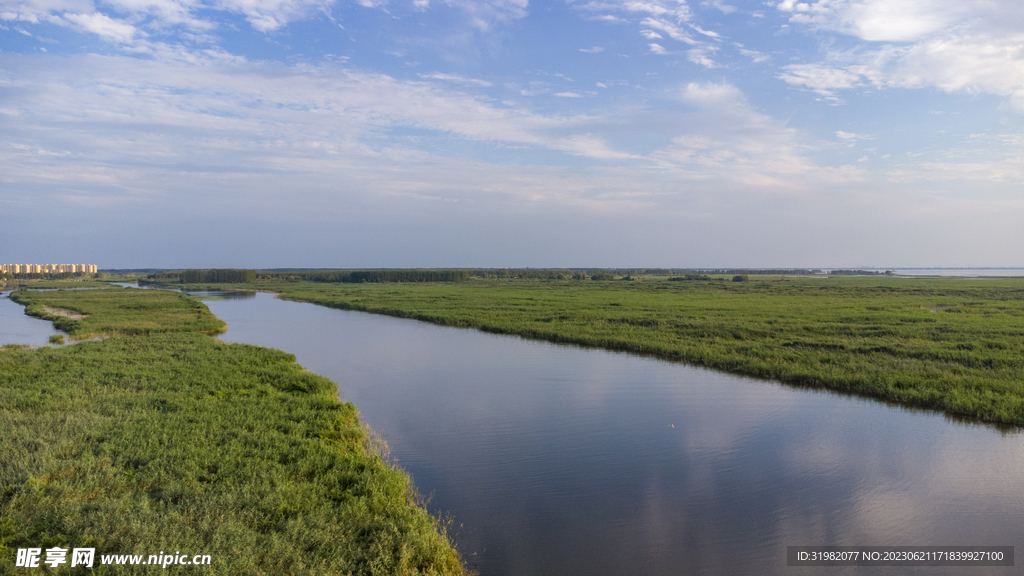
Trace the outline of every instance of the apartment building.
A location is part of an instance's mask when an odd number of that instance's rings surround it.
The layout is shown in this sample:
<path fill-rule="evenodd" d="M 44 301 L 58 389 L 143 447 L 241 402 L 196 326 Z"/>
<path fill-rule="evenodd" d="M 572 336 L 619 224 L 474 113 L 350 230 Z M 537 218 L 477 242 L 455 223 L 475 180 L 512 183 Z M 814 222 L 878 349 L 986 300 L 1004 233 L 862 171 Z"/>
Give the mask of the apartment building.
<path fill-rule="evenodd" d="M 97 273 L 97 265 L 91 264 L 0 264 L 0 273 L 23 274 L 51 274 L 60 273 L 83 274 L 89 273 L 93 274 Z"/>

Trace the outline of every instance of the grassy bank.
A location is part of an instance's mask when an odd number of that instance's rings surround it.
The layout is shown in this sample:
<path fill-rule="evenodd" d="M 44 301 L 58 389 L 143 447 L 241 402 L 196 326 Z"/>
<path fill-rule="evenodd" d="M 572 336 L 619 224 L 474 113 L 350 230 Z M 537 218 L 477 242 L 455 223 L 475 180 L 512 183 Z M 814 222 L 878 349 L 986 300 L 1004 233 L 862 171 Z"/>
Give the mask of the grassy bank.
<path fill-rule="evenodd" d="M 224 343 L 196 332 L 214 325 L 205 307 L 177 294 L 130 290 L 31 293 L 29 304 L 87 313 L 71 332 L 131 333 L 131 327 L 162 318 L 169 323 L 161 330 L 150 326 L 140 335 L 120 336 L 58 348 L 0 350 L 0 435 L 5 441 L 0 463 L 0 573 L 14 572 L 15 550 L 30 547 L 95 547 L 99 554 L 157 554 L 161 551 L 211 555 L 211 566 L 173 568 L 195 574 L 363 574 L 367 575 L 462 574 L 463 570 L 441 527 L 416 501 L 408 476 L 386 464 L 374 451 L 352 405 L 337 401 L 335 383 L 304 370 L 290 354 L 258 347 Z M 162 571 L 153 567 L 110 567 L 93 569 L 92 574 L 147 574 Z M 64 566 L 52 573 L 87 573 Z"/>
<path fill-rule="evenodd" d="M 26 307 L 26 314 L 52 321 L 55 327 L 78 339 L 104 335 L 134 335 L 182 332 L 213 334 L 223 331 L 227 325 L 212 315 L 202 303 L 175 292 L 113 287 L 103 290 L 71 290 L 41 291 L 23 290 L 11 292 L 10 298 Z"/>
<path fill-rule="evenodd" d="M 791 279 L 781 277 L 751 278 L 750 282 L 653 280 L 640 282 L 515 281 L 479 280 L 456 284 L 354 284 L 266 283 L 247 287 L 281 292 L 287 298 L 339 308 L 367 311 L 532 338 L 628 351 L 812 387 L 825 387 L 880 398 L 905 405 L 937 409 L 953 415 L 997 423 L 1024 425 L 1024 279 L 990 280 L 874 278 Z"/>

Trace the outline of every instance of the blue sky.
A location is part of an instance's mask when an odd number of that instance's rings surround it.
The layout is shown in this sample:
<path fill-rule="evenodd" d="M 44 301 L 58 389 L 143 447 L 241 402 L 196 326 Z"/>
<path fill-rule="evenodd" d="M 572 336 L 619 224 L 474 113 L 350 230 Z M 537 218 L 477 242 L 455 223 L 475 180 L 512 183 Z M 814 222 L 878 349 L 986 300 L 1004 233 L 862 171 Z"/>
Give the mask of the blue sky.
<path fill-rule="evenodd" d="M 95 262 L 103 267 L 730 266 L 1024 266 L 1024 11 L 1008 0 L 610 1 L 447 0 L 0 0 L 0 262 Z"/>

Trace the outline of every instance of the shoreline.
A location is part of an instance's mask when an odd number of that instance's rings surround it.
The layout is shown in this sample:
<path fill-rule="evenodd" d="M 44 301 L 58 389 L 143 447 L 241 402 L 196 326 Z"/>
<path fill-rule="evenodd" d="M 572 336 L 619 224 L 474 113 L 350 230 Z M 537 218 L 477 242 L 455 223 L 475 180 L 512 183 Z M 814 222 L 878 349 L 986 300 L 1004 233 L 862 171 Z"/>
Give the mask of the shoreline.
<path fill-rule="evenodd" d="M 52 541 L 65 547 L 90 545 L 111 554 L 174 547 L 211 554 L 217 574 L 300 573 L 329 574 L 367 571 L 369 566 L 391 566 L 393 572 L 461 575 L 467 573 L 442 523 L 420 506 L 410 476 L 387 461 L 380 442 L 359 419 L 356 407 L 337 398 L 337 384 L 300 366 L 294 355 L 268 348 L 223 342 L 197 330 L 214 318 L 206 306 L 183 295 L 162 291 L 156 300 L 184 314 L 166 331 L 143 330 L 70 346 L 0 351 L 0 391 L 15 406 L 0 419 L 0 433 L 9 441 L 3 483 L 15 490 L 0 509 L 0 518 L 12 528 L 6 550 Z M 62 308 L 77 298 L 88 317 L 77 321 L 72 337 L 90 328 L 85 323 L 128 326 L 147 315 L 142 302 L 153 302 L 154 292 L 106 291 L 106 295 L 34 293 L 28 305 Z M 35 489 L 32 478 L 43 479 L 44 491 Z M 30 447 L 39 444 L 43 452 L 32 457 Z M 203 318 L 186 319 L 196 309 Z"/>

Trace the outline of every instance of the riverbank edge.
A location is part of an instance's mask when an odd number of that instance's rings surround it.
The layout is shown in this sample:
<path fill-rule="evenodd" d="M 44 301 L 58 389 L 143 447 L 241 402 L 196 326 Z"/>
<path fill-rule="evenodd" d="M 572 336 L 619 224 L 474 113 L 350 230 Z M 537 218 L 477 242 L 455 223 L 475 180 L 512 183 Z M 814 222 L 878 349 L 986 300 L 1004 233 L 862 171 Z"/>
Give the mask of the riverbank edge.
<path fill-rule="evenodd" d="M 23 306 L 25 315 L 52 322 L 55 328 L 68 334 L 69 339 L 73 341 L 89 340 L 119 336 L 132 336 L 145 335 L 145 332 L 120 331 L 116 330 L 108 331 L 96 331 L 86 332 L 80 331 L 82 321 L 92 315 L 77 309 L 53 307 L 33 302 L 31 290 L 23 294 L 16 290 L 10 292 L 9 299 Z M 216 319 L 219 323 L 219 327 L 209 330 L 195 330 L 190 332 L 212 336 L 224 333 L 228 328 L 228 324 L 220 319 Z M 108 288 L 93 288 L 97 290 L 105 290 Z M 75 289 L 79 292 L 85 290 Z"/>
<path fill-rule="evenodd" d="M 229 344 L 209 337 L 225 330 L 227 326 L 222 320 L 223 328 L 213 331 L 202 331 L 136 334 L 117 332 L 104 333 L 106 340 L 95 343 L 100 346 L 114 346 L 133 341 L 147 342 L 157 347 L 162 341 L 190 335 L 224 349 L 242 348 L 262 354 L 285 357 L 284 367 L 304 373 L 311 384 L 285 389 L 281 393 L 286 395 L 293 394 L 311 398 L 319 405 L 317 411 L 322 410 L 325 401 L 343 412 L 351 412 L 354 426 L 338 430 L 338 422 L 331 422 L 328 436 L 321 435 L 317 441 L 329 450 L 353 450 L 367 461 L 361 467 L 379 469 L 375 474 L 388 476 L 390 481 L 405 487 L 401 503 L 389 503 L 386 507 L 398 506 L 408 509 L 399 515 L 410 515 L 415 518 L 428 518 L 433 534 L 430 538 L 440 538 L 443 558 L 430 566 L 429 570 L 400 571 L 395 574 L 468 574 L 466 569 L 445 527 L 447 523 L 433 516 L 426 510 L 421 497 L 413 485 L 411 477 L 381 450 L 381 439 L 359 417 L 354 405 L 339 400 L 337 384 L 325 377 L 309 372 L 295 361 L 294 355 L 267 348 L 241 344 Z M 58 356 L 74 354 L 73 347 L 58 348 L 44 346 L 31 348 L 7 348 L 0 351 L 0 362 L 17 358 L 18 363 L 48 363 Z M 16 515 L 0 513 L 0 557 L 13 561 L 14 547 L 19 545 L 37 546 L 38 541 L 19 542 Z M 23 483 L 3 482 L 9 486 L 3 508 L 18 498 L 17 492 L 21 488 L 38 491 L 40 483 L 57 485 L 61 480 L 76 480 L 49 473 L 30 474 Z M 66 317 L 47 313 L 45 304 L 35 303 L 26 306 L 26 302 L 11 298 L 25 307 L 25 314 L 53 322 L 66 320 L 66 330 L 75 340 L 97 336 L 92 333 L 75 333 L 79 323 Z M 381 557 L 368 559 L 368 566 L 382 566 L 395 564 L 410 554 L 410 550 L 403 548 L 395 550 L 396 558 L 384 558 L 385 548 L 380 546 Z M 368 493 L 379 499 L 380 486 L 364 486 L 352 485 L 345 488 L 345 493 Z M 172 347 L 166 350 L 168 357 L 187 352 Z M 51 521 L 40 522 L 37 517 L 33 531 Z M 269 415 L 263 422 L 269 427 L 274 419 Z M 85 539 L 85 543 L 96 541 L 97 537 L 93 535 Z M 65 534 L 57 538 L 75 539 L 74 535 Z M 74 418 L 74 414 L 62 414 L 61 418 Z M 378 574 L 377 570 L 371 568 L 366 574 Z M 169 388 L 166 393 L 174 394 L 180 392 Z M 12 408 L 5 411 L 13 415 L 17 410 Z M 146 501 L 147 494 L 142 493 L 139 498 Z M 81 312 L 65 305 L 66 310 Z M 125 474 L 132 476 L 133 472 L 126 469 Z M 29 311 L 30 305 L 39 308 Z M 43 540 L 53 539 L 48 534 Z M 143 410 L 141 400 L 138 409 Z M 62 541 L 58 545 L 71 543 Z M 46 516 L 41 510 L 39 516 Z M 161 398 L 161 406 L 166 404 Z"/>
<path fill-rule="evenodd" d="M 1014 431 L 1024 428 L 1024 416 L 1016 419 L 997 418 L 981 413 L 959 410 L 941 401 L 925 401 L 903 398 L 890 394 L 876 392 L 854 382 L 845 381 L 829 382 L 812 376 L 780 374 L 750 367 L 742 362 L 725 362 L 699 355 L 673 350 L 664 350 L 638 343 L 571 337 L 557 333 L 534 330 L 516 330 L 481 322 L 452 321 L 444 317 L 413 313 L 393 308 L 381 308 L 350 303 L 318 301 L 310 298 L 291 297 L 284 292 L 277 292 L 277 297 L 287 300 L 308 303 L 337 309 L 370 313 L 421 321 L 445 327 L 470 328 L 487 333 L 521 337 L 526 339 L 620 352 L 722 371 L 731 374 L 778 382 L 787 385 L 810 390 L 826 390 L 884 402 L 889 405 L 912 409 L 921 409 L 940 413 L 954 421 L 992 425 L 1001 430 Z"/>

